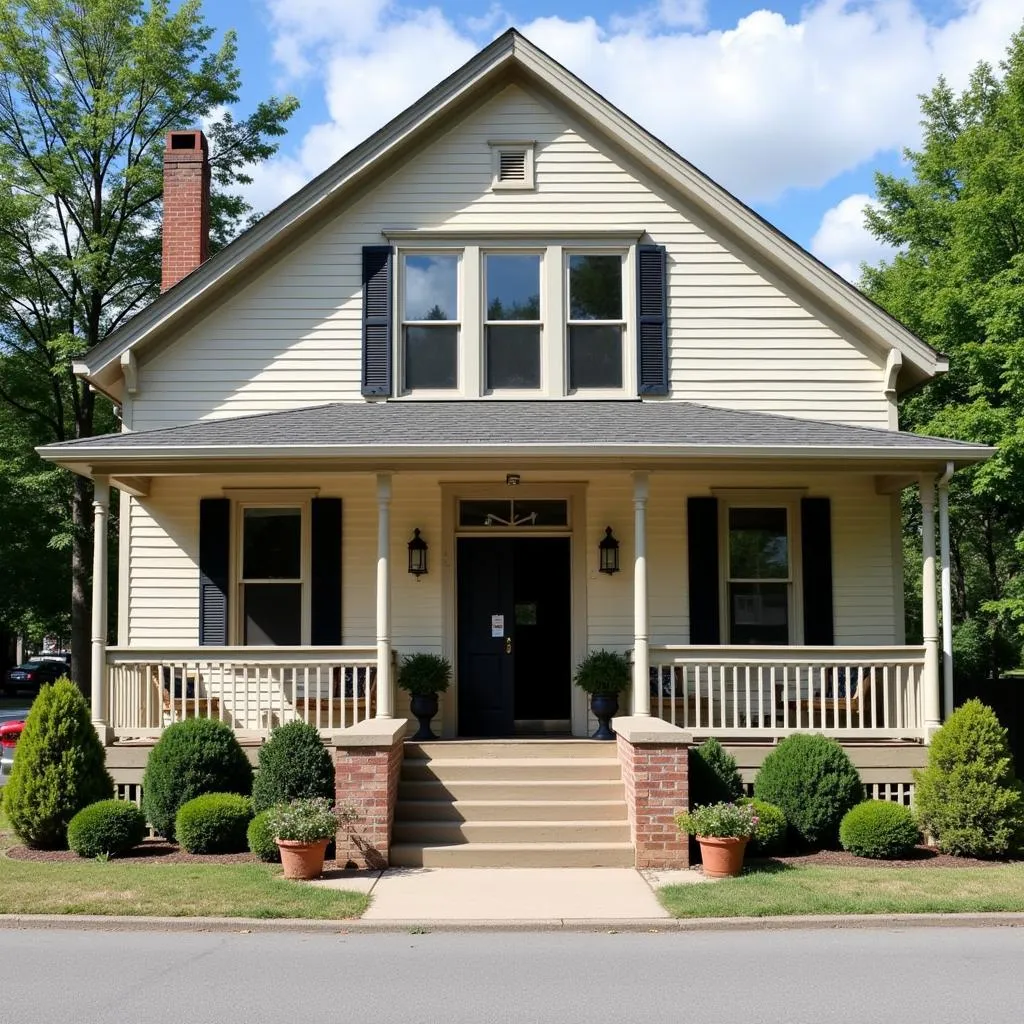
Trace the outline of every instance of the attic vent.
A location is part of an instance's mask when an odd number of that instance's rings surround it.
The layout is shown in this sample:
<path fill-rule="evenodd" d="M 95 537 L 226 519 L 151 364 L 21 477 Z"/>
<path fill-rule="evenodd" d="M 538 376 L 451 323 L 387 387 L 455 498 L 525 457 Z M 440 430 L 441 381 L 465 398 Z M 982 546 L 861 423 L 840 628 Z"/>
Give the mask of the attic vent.
<path fill-rule="evenodd" d="M 534 189 L 534 141 L 502 140 L 497 142 L 493 141 L 489 143 L 492 149 L 492 168 L 493 172 L 492 189 L 496 190 L 511 189 Z"/>

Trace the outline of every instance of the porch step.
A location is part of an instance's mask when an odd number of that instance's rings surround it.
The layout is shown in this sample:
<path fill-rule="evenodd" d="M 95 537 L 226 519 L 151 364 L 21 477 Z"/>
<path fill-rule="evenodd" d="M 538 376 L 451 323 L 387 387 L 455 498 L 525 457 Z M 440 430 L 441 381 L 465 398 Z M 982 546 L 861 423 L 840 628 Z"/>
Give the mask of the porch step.
<path fill-rule="evenodd" d="M 630 866 L 634 860 L 623 785 L 615 750 L 607 744 L 584 740 L 503 740 L 499 741 L 445 741 L 434 743 L 406 743 L 399 786 L 390 859 L 395 866 L 460 867 Z"/>
<path fill-rule="evenodd" d="M 410 867 L 498 867 L 538 868 L 575 867 L 633 867 L 635 859 L 633 844 L 629 842 L 592 843 L 495 843 L 474 842 L 457 845 L 428 845 L 416 843 L 394 843 L 390 849 L 390 861 L 393 866 Z"/>

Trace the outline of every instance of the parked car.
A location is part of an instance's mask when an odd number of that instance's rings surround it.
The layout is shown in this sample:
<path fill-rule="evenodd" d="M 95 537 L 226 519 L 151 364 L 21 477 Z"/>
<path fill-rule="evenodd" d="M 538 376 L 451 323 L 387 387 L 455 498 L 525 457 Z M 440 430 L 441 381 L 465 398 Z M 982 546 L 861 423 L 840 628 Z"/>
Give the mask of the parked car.
<path fill-rule="evenodd" d="M 0 786 L 5 784 L 11 773 L 16 746 L 24 725 L 24 721 L 15 720 L 0 723 Z"/>
<path fill-rule="evenodd" d="M 67 666 L 63 661 L 55 660 L 34 659 L 8 670 L 4 689 L 5 694 L 11 695 L 21 691 L 29 691 L 38 692 L 42 685 L 54 681 L 67 674 Z"/>

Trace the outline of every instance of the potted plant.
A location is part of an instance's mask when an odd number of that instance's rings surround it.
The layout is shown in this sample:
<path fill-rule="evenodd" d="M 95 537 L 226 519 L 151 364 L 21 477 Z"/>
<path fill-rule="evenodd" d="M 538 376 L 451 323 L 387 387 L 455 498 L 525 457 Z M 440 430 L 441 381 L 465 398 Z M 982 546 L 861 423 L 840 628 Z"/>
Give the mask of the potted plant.
<path fill-rule="evenodd" d="M 676 822 L 680 830 L 696 837 L 700 846 L 704 874 L 712 878 L 735 877 L 741 873 L 746 845 L 756 829 L 759 820 L 752 805 L 740 805 L 733 803 L 722 802 L 696 807 L 689 811 L 679 813 L 676 817 Z"/>
<path fill-rule="evenodd" d="M 285 879 L 310 879 L 318 877 L 322 873 L 326 847 L 335 838 L 339 823 L 339 816 L 325 797 L 294 800 L 287 804 L 278 804 L 269 809 L 267 821 L 280 852 Z M 347 810 L 342 816 L 349 820 L 353 812 Z"/>
<path fill-rule="evenodd" d="M 609 724 L 610 719 L 619 711 L 618 695 L 630 686 L 630 665 L 624 654 L 603 650 L 589 652 L 577 668 L 574 681 L 583 691 L 591 695 L 591 710 L 600 723 L 592 738 L 604 740 L 614 739 L 615 735 Z"/>
<path fill-rule="evenodd" d="M 452 670 L 448 660 L 436 654 L 418 653 L 403 659 L 399 669 L 397 684 L 411 695 L 411 710 L 418 720 L 420 728 L 412 738 L 416 741 L 432 740 L 437 738 L 430 728 L 431 721 L 438 711 L 438 694 L 446 691 L 450 685 Z"/>

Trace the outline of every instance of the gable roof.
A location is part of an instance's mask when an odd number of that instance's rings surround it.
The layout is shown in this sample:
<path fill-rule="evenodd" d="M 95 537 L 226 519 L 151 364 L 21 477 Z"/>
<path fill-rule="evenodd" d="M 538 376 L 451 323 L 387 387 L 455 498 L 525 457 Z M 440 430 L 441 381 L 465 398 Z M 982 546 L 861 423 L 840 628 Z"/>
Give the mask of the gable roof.
<path fill-rule="evenodd" d="M 772 267 L 812 301 L 855 330 L 886 357 L 895 353 L 902 364 L 901 391 L 949 368 L 946 359 L 846 281 L 517 32 L 509 29 L 441 83 L 289 198 L 215 256 L 191 273 L 74 364 L 74 370 L 116 398 L 122 355 L 162 337 L 173 326 L 196 315 L 201 303 L 224 294 L 256 260 L 275 251 L 314 222 L 321 222 L 328 204 L 362 184 L 383 159 L 392 160 L 431 130 L 457 116 L 459 111 L 479 103 L 488 90 L 520 77 L 556 96 L 582 122 L 620 147 L 634 161 L 682 196 L 687 204 L 718 229 L 720 234 Z"/>

